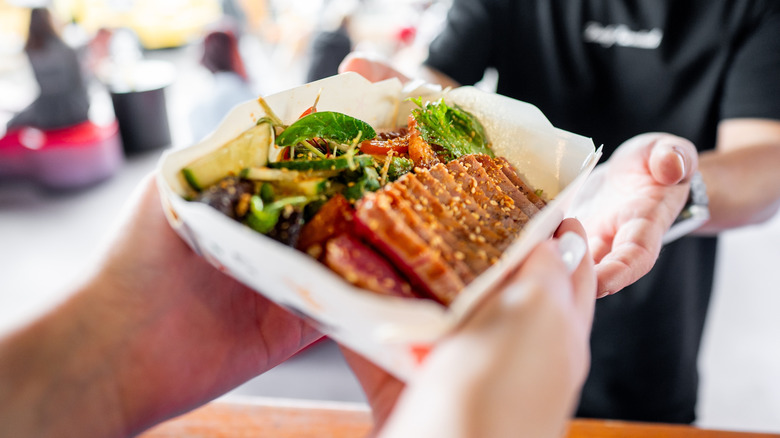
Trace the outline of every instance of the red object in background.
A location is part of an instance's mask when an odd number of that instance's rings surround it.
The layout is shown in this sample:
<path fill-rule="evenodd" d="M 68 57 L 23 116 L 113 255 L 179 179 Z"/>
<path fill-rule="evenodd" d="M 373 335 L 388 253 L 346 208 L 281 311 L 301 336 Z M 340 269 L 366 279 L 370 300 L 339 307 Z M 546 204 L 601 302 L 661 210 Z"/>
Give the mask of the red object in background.
<path fill-rule="evenodd" d="M 411 26 L 406 26 L 399 29 L 396 34 L 396 39 L 401 46 L 407 46 L 411 45 L 414 41 L 417 32 L 415 27 Z"/>
<path fill-rule="evenodd" d="M 124 162 L 124 157 L 117 122 L 103 127 L 88 121 L 71 127 L 45 131 L 28 127 L 12 130 L 0 139 L 0 179 L 29 179 L 55 189 L 71 189 L 87 186 L 112 176 Z"/>

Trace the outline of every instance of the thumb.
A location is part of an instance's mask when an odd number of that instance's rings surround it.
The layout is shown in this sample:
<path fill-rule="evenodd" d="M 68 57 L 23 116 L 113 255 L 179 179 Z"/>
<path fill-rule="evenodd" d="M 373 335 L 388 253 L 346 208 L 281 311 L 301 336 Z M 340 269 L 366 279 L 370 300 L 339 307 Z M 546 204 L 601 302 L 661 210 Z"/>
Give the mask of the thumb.
<path fill-rule="evenodd" d="M 664 185 L 674 185 L 681 182 L 687 182 L 698 167 L 698 157 L 696 149 L 691 142 L 680 137 L 668 135 L 662 135 L 652 147 L 648 163 L 650 173 L 657 182 Z"/>

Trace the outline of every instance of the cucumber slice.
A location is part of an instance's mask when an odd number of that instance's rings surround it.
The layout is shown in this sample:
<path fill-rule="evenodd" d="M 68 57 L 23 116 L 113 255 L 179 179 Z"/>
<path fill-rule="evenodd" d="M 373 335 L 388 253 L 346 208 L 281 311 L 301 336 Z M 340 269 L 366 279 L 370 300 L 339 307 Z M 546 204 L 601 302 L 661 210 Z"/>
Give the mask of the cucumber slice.
<path fill-rule="evenodd" d="M 373 162 L 373 158 L 368 155 L 360 155 L 352 157 L 352 161 L 346 156 L 334 158 L 314 160 L 297 160 L 268 163 L 268 167 L 276 169 L 286 169 L 300 171 L 305 171 L 310 170 L 314 171 L 337 170 L 342 170 L 349 169 L 352 162 L 356 166 L 361 167 L 370 166 Z"/>
<path fill-rule="evenodd" d="M 274 141 L 274 135 L 271 125 L 267 123 L 262 123 L 247 130 L 215 151 L 192 162 L 181 171 L 184 178 L 194 190 L 200 191 L 230 175 L 238 175 L 243 169 L 253 167 L 260 167 L 267 164 L 269 147 Z"/>
<path fill-rule="evenodd" d="M 285 168 L 274 169 L 266 167 L 249 168 L 243 176 L 248 179 L 263 181 L 296 181 L 313 178 L 328 178 L 338 175 L 339 171 L 298 171 Z"/>
<path fill-rule="evenodd" d="M 329 186 L 329 182 L 327 179 L 317 178 L 313 178 L 294 182 L 288 181 L 281 181 L 278 183 L 280 188 L 284 191 L 293 194 L 302 195 L 308 197 L 314 197 L 325 193 Z"/>

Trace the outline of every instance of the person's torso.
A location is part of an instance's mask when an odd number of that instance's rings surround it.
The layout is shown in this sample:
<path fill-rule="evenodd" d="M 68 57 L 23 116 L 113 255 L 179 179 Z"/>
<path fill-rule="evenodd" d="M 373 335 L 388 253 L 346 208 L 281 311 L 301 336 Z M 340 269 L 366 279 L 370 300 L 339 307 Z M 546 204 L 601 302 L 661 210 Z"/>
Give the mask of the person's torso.
<path fill-rule="evenodd" d="M 692 140 L 701 149 L 708 149 L 714 146 L 724 76 L 741 33 L 754 18 L 750 16 L 755 2 L 715 0 L 650 0 L 628 1 L 604 0 L 526 0 L 498 2 L 507 10 L 497 16 L 504 22 L 499 25 L 498 35 L 503 44 L 497 44 L 491 60 L 499 72 L 498 92 L 536 104 L 559 127 L 594 138 L 595 143 L 603 143 L 609 153 L 623 141 L 639 133 L 653 131 L 669 132 Z"/>
<path fill-rule="evenodd" d="M 65 94 L 86 94 L 82 68 L 76 51 L 60 41 L 53 40 L 45 44 L 41 49 L 29 52 L 28 55 L 42 96 L 47 96 Z"/>

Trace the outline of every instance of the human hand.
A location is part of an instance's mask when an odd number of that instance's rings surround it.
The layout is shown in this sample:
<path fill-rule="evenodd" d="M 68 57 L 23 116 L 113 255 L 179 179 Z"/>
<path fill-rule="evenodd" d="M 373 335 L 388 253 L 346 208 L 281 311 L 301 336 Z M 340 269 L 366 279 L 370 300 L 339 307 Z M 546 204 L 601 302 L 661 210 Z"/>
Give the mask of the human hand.
<path fill-rule="evenodd" d="M 395 78 L 399 79 L 403 83 L 409 82 L 410 78 L 400 72 L 385 61 L 377 57 L 365 53 L 353 52 L 346 56 L 339 66 L 338 73 L 352 72 L 356 72 L 372 82 L 378 82 L 384 80 Z"/>
<path fill-rule="evenodd" d="M 384 80 L 396 78 L 400 80 L 404 84 L 412 80 L 410 77 L 404 74 L 383 59 L 363 53 L 353 52 L 348 55 L 342 62 L 339 67 L 339 73 L 350 72 L 356 72 L 372 82 L 378 82 Z M 426 66 L 421 66 L 416 73 L 416 77 L 428 83 L 437 84 L 444 88 L 455 88 L 461 86 L 458 82 L 441 72 Z"/>
<path fill-rule="evenodd" d="M 213 268 L 186 245 L 167 224 L 152 177 L 145 180 L 129 204 L 100 264 L 69 299 L 35 322 L 0 341 L 0 436 L 131 436 L 156 423 L 200 405 L 281 362 L 321 335 L 298 318 Z"/>
<path fill-rule="evenodd" d="M 523 436 L 546 437 L 560 436 L 574 407 L 589 366 L 588 343 L 595 299 L 596 280 L 592 261 L 587 257 L 580 259 L 587 251 L 582 226 L 576 220 L 565 220 L 555 235 L 556 239 L 541 244 L 512 276 L 468 318 L 456 332 L 436 345 L 411 381 L 406 385 L 351 351 L 345 350 L 345 356 L 363 386 L 374 415 L 375 425 L 382 437 L 409 436 L 451 437 L 464 436 Z"/>
<path fill-rule="evenodd" d="M 597 167 L 583 188 L 572 214 L 582 221 L 587 233 L 598 279 L 598 296 L 602 297 L 614 293 L 631 284 L 650 271 L 658 256 L 662 245 L 662 238 L 686 203 L 689 191 L 689 180 L 698 167 L 698 156 L 694 145 L 683 138 L 661 133 L 651 133 L 637 136 L 623 143 L 613 154 L 607 162 Z"/>
<path fill-rule="evenodd" d="M 111 244 L 108 253 L 91 286 L 94 301 L 105 303 L 102 316 L 123 321 L 120 328 L 125 332 L 115 334 L 125 342 L 112 364 L 128 433 L 135 433 L 156 422 L 199 405 L 278 364 L 319 337 L 318 333 L 304 322 L 245 286 L 215 269 L 190 249 L 169 226 L 163 214 L 158 192 L 150 177 L 143 183 L 124 216 L 125 220 Z"/>

